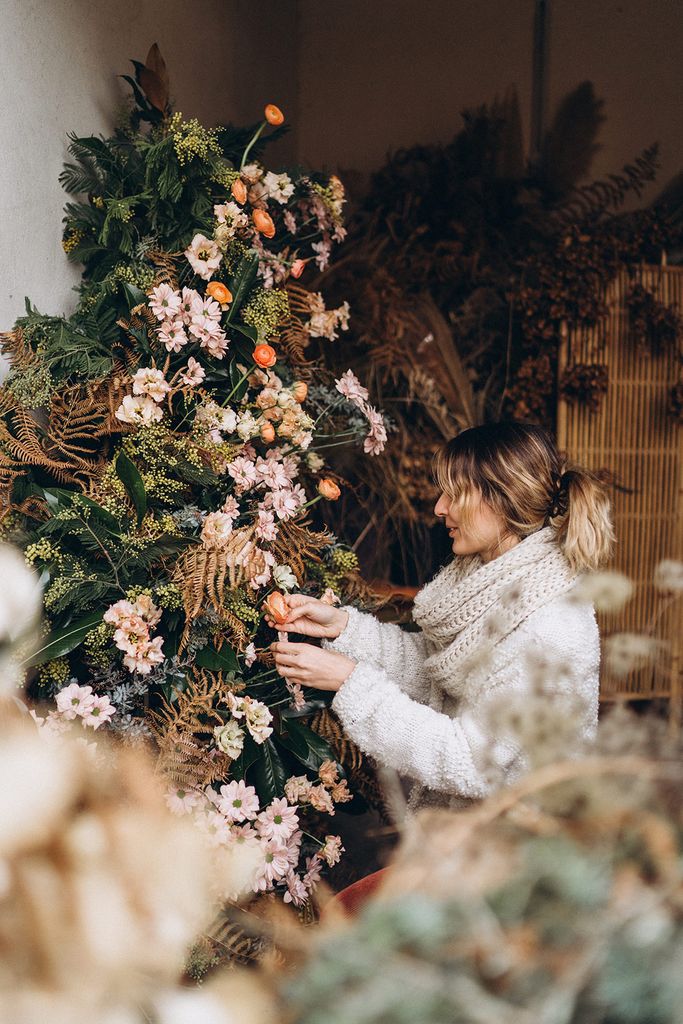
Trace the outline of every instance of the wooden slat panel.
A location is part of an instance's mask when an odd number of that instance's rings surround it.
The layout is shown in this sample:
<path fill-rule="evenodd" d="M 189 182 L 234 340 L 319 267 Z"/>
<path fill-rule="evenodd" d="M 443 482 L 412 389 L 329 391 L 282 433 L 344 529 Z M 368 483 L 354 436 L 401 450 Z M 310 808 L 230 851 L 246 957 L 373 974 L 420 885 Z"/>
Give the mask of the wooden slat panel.
<path fill-rule="evenodd" d="M 676 351 L 670 350 L 655 356 L 639 352 L 630 337 L 625 297 L 630 281 L 625 271 L 616 278 L 607 291 L 608 319 L 597 328 L 564 332 L 560 353 L 559 373 L 570 363 L 602 363 L 608 366 L 609 386 L 599 412 L 593 413 L 584 407 L 560 401 L 558 409 L 558 444 L 575 460 L 593 469 L 608 468 L 630 493 L 614 492 L 614 514 L 618 545 L 610 567 L 626 573 L 637 583 L 637 595 L 619 614 L 598 615 L 602 637 L 614 632 L 642 632 L 649 628 L 663 601 L 652 585 L 653 569 L 662 558 L 683 559 L 683 431 L 667 410 L 669 392 L 679 373 Z M 629 674 L 626 678 L 610 676 L 603 663 L 601 686 L 603 698 L 671 696 L 673 714 L 680 718 L 682 634 L 680 604 L 673 604 L 657 621 L 655 634 L 671 643 L 671 657 L 657 667 Z M 683 269 L 643 267 L 639 271 L 640 282 L 666 304 L 673 302 L 683 311 Z"/>

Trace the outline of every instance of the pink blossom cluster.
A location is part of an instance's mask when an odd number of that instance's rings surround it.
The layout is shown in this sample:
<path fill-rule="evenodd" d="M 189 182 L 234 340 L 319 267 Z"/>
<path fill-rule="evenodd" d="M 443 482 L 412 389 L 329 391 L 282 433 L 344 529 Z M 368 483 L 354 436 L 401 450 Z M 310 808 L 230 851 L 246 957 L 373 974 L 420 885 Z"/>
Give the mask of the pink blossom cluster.
<path fill-rule="evenodd" d="M 149 306 L 160 324 L 157 333 L 159 339 L 168 352 L 178 352 L 191 341 L 198 342 L 201 348 L 216 359 L 223 359 L 228 348 L 228 339 L 221 326 L 222 308 L 220 304 L 209 296 L 203 296 L 193 288 L 183 287 L 181 291 L 172 289 L 170 285 L 163 283 L 152 289 L 149 295 Z"/>
<path fill-rule="evenodd" d="M 150 673 L 154 665 L 159 664 L 164 660 L 162 636 L 151 638 L 150 631 L 157 625 L 161 618 L 161 612 L 147 594 L 141 594 L 134 601 L 121 600 L 112 605 L 103 616 L 104 622 L 115 627 L 114 642 L 117 648 L 124 652 L 124 666 L 130 671 L 146 675 Z"/>
<path fill-rule="evenodd" d="M 306 776 L 291 776 L 285 786 L 285 793 L 290 802 L 300 804 L 310 804 L 315 810 L 333 815 L 335 813 L 334 804 L 347 802 L 353 798 L 345 779 L 340 779 L 338 767 L 333 761 L 324 761 L 319 770 L 319 783 L 315 784 Z"/>
<path fill-rule="evenodd" d="M 340 378 L 335 381 L 336 390 L 346 398 L 366 416 L 370 429 L 364 441 L 364 450 L 367 454 L 378 455 L 384 450 L 387 438 L 386 428 L 382 415 L 373 407 L 368 404 L 368 392 L 349 368 Z"/>
<path fill-rule="evenodd" d="M 90 727 L 96 730 L 103 724 L 108 722 L 116 712 L 116 708 L 107 696 L 94 695 L 92 686 L 81 686 L 76 682 L 72 682 L 57 693 L 56 698 L 57 711 L 63 720 L 72 720 L 79 718 L 83 726 Z"/>
<path fill-rule="evenodd" d="M 284 887 L 283 900 L 298 906 L 305 904 L 319 879 L 323 862 L 332 865 L 337 863 L 344 849 L 338 836 L 327 835 L 317 853 L 305 860 L 305 870 L 299 869 L 303 833 L 300 828 L 298 806 L 286 798 L 276 798 L 262 810 L 255 788 L 240 780 L 234 780 L 215 790 L 210 786 L 203 790 L 182 789 L 170 790 L 167 794 L 168 807 L 176 814 L 193 814 L 199 827 L 205 831 L 211 843 L 218 846 L 247 845 L 257 854 L 257 864 L 252 882 L 253 892 L 271 891 L 277 886 Z"/>
<path fill-rule="evenodd" d="M 335 341 L 338 337 L 338 328 L 344 331 L 348 330 L 350 311 L 349 303 L 345 301 L 340 307 L 330 310 L 326 309 L 322 293 L 312 293 L 308 298 L 311 314 L 306 326 L 311 337 L 321 337 Z"/>

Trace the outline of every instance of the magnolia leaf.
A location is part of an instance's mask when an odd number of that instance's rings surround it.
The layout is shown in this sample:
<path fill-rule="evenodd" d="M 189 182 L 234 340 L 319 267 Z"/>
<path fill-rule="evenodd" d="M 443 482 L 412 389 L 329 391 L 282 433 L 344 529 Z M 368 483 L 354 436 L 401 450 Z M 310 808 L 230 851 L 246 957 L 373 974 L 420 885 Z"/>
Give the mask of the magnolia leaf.
<path fill-rule="evenodd" d="M 262 806 L 270 803 L 275 799 L 284 795 L 284 787 L 287 777 L 286 769 L 274 744 L 271 739 L 267 739 L 260 747 L 260 755 L 249 768 L 249 780 L 255 787 Z"/>
<path fill-rule="evenodd" d="M 232 778 L 239 780 L 244 778 L 248 769 L 257 761 L 260 756 L 261 751 L 259 746 L 247 732 L 245 735 L 242 752 L 239 757 L 232 762 L 230 766 L 230 774 Z"/>
<path fill-rule="evenodd" d="M 156 74 L 168 94 L 170 85 L 167 67 L 160 51 L 158 44 L 156 42 L 152 44 L 145 60 L 145 66 Z"/>
<path fill-rule="evenodd" d="M 41 665 L 51 660 L 64 656 L 76 648 L 90 631 L 102 622 L 102 611 L 92 613 L 76 622 L 50 633 L 41 646 L 30 658 L 29 664 L 33 666 Z"/>
<path fill-rule="evenodd" d="M 197 653 L 195 660 L 196 665 L 211 671 L 219 671 L 228 672 L 235 671 L 240 667 L 234 649 L 224 644 L 218 652 L 214 646 L 207 646 L 200 649 Z"/>
<path fill-rule="evenodd" d="M 254 283 L 258 269 L 258 257 L 255 255 L 251 257 L 244 257 L 240 260 L 235 276 L 228 282 L 228 287 L 232 294 L 233 298 L 226 320 L 231 326 L 236 314 L 246 299 Z"/>
<path fill-rule="evenodd" d="M 124 452 L 120 451 L 117 457 L 115 466 L 117 475 L 123 484 L 136 509 L 138 526 L 143 521 L 147 507 L 147 498 L 144 483 L 137 468 Z"/>
<path fill-rule="evenodd" d="M 156 109 L 163 113 L 168 105 L 168 89 L 164 85 L 157 73 L 144 66 L 139 73 L 139 83 L 151 105 Z"/>
<path fill-rule="evenodd" d="M 336 757 L 329 743 L 307 726 L 296 720 L 286 719 L 286 732 L 280 734 L 278 738 L 280 743 L 295 756 L 300 763 L 311 770 L 316 772 L 322 763 L 327 760 L 336 761 Z"/>

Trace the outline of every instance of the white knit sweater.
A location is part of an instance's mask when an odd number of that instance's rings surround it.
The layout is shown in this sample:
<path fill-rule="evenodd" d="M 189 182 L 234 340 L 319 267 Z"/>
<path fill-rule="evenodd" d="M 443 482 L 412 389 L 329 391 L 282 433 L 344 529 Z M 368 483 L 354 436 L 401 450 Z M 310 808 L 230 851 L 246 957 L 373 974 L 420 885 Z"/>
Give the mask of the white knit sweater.
<path fill-rule="evenodd" d="M 380 622 L 373 616 L 346 606 L 349 617 L 347 627 L 335 641 L 324 641 L 323 646 L 353 658 L 357 664 L 331 703 L 348 736 L 367 754 L 415 782 L 410 800 L 411 810 L 427 804 L 446 804 L 457 807 L 484 796 L 502 782 L 512 782 L 529 766 L 522 746 L 491 732 L 488 701 L 524 701 L 531 673 L 529 658 L 542 652 L 547 665 L 544 674 L 558 694 L 571 694 L 578 705 L 575 726 L 577 747 L 582 738 L 593 735 L 597 722 L 600 640 L 593 605 L 574 602 L 564 593 L 531 613 L 521 624 L 496 644 L 485 675 L 474 673 L 457 698 L 440 689 L 435 696 L 435 683 L 423 667 L 432 647 L 422 632 L 406 631 L 398 626 Z"/>

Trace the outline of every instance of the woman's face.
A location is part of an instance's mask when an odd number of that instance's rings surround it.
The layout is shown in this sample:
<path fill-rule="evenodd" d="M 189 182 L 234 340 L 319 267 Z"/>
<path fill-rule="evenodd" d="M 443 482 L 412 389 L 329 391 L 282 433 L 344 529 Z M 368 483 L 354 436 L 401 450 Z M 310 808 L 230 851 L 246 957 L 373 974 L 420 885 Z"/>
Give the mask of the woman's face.
<path fill-rule="evenodd" d="M 458 513 L 457 504 L 443 492 L 435 506 L 435 515 L 443 519 L 452 541 L 452 549 L 455 555 L 469 555 L 480 554 L 484 563 L 489 561 L 518 543 L 518 539 L 506 534 L 504 520 L 494 512 L 483 500 L 479 492 L 475 492 L 472 514 L 472 522 L 468 528 L 463 524 Z"/>

